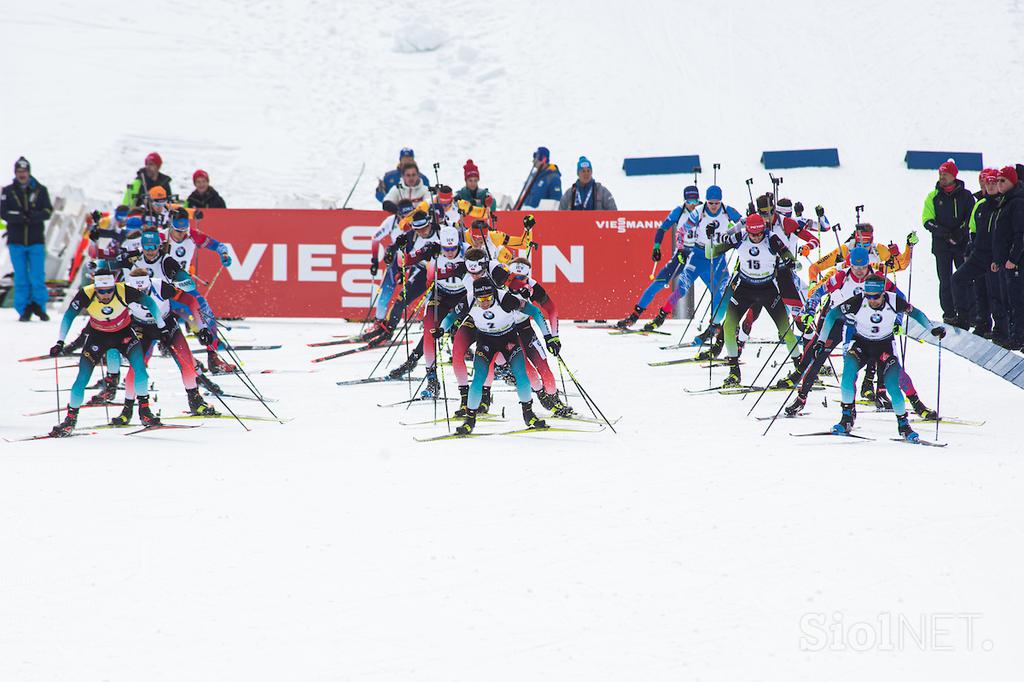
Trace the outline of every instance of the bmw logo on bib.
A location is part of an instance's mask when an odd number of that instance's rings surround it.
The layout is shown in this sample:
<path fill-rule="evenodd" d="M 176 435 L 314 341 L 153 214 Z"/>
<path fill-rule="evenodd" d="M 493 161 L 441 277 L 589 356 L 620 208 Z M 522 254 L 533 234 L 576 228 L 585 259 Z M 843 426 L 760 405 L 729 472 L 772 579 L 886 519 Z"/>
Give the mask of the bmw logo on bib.
<path fill-rule="evenodd" d="M 179 257 L 181 257 L 185 255 L 186 251 L 186 249 L 182 246 L 178 246 L 175 252 L 175 254 Z"/>
<path fill-rule="evenodd" d="M 492 320 L 495 316 L 494 313 L 488 310 L 483 312 L 483 317 L 488 320 Z"/>
<path fill-rule="evenodd" d="M 881 322 L 883 318 L 881 314 L 877 313 L 873 313 L 870 318 L 871 322 L 877 324 Z"/>
<path fill-rule="evenodd" d="M 759 254 L 759 248 L 755 246 L 751 246 L 749 250 L 750 255 L 753 257 L 757 257 Z"/>
<path fill-rule="evenodd" d="M 110 315 L 114 312 L 112 307 L 108 306 L 104 306 L 101 310 L 102 314 L 106 315 Z"/>

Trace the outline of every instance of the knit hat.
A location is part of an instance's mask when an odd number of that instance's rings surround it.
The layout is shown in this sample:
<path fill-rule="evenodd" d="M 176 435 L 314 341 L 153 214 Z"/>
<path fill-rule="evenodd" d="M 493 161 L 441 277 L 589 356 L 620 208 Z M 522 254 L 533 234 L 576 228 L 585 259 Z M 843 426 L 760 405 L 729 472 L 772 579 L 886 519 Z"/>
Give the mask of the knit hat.
<path fill-rule="evenodd" d="M 577 165 L 577 172 L 583 169 L 587 169 L 592 170 L 592 166 L 590 161 L 584 156 L 580 156 Z"/>
<path fill-rule="evenodd" d="M 480 173 L 478 168 L 475 164 L 472 159 L 468 159 L 464 165 L 464 179 L 468 180 L 471 177 L 480 178 Z"/>
<path fill-rule="evenodd" d="M 858 246 L 850 251 L 850 265 L 858 267 L 864 267 L 868 265 L 870 261 L 870 255 L 866 247 Z"/>
<path fill-rule="evenodd" d="M 791 199 L 786 198 L 782 198 L 777 201 L 776 207 L 779 214 L 785 217 L 791 216 L 793 209 L 793 205 Z"/>
<path fill-rule="evenodd" d="M 938 169 L 939 173 L 947 173 L 955 177 L 956 177 L 958 173 L 958 169 L 953 159 L 949 159 L 940 165 Z"/>
<path fill-rule="evenodd" d="M 162 159 L 160 155 L 156 152 L 151 152 L 145 157 L 144 164 L 154 163 L 158 169 L 162 167 Z"/>
<path fill-rule="evenodd" d="M 543 146 L 539 146 L 533 154 L 533 158 L 536 162 L 536 160 L 542 160 L 542 159 L 546 161 L 550 159 L 550 153 L 549 149 Z"/>
<path fill-rule="evenodd" d="M 161 239 L 159 233 L 154 231 L 144 232 L 141 236 L 141 245 L 144 250 L 151 250 L 159 248 L 161 244 Z"/>
<path fill-rule="evenodd" d="M 406 157 L 414 158 L 415 156 L 413 148 L 401 148 L 399 155 L 399 160 Z"/>
<path fill-rule="evenodd" d="M 684 202 L 699 202 L 700 199 L 699 190 L 695 185 L 691 185 L 684 188 L 683 196 L 684 198 Z"/>
<path fill-rule="evenodd" d="M 15 172 L 19 170 L 25 170 L 31 173 L 31 167 L 29 162 L 23 155 L 14 163 L 14 168 Z"/>
<path fill-rule="evenodd" d="M 716 185 L 711 185 L 706 189 L 705 196 L 705 201 L 721 201 L 723 197 L 722 189 Z"/>
<path fill-rule="evenodd" d="M 442 203 L 449 204 L 453 202 L 453 193 L 451 187 L 445 185 L 439 186 L 437 197 L 438 201 Z"/>
<path fill-rule="evenodd" d="M 1012 185 L 1016 185 L 1019 179 L 1015 166 L 1005 166 L 999 170 L 999 177 L 1008 179 Z"/>
<path fill-rule="evenodd" d="M 206 171 L 201 169 L 197 169 L 192 176 L 192 180 L 195 185 L 195 183 L 197 178 L 201 176 L 205 178 L 209 183 L 209 176 Z"/>
<path fill-rule="evenodd" d="M 755 235 L 764 233 L 765 227 L 765 220 L 758 214 L 754 213 L 747 216 L 746 221 L 746 233 Z"/>

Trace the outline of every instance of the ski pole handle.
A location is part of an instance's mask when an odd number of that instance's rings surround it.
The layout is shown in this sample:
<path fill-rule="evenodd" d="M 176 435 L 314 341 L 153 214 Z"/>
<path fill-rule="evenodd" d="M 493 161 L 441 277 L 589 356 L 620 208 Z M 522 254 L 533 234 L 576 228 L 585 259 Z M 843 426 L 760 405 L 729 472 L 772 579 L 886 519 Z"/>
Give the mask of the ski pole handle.
<path fill-rule="evenodd" d="M 656 262 L 652 264 L 652 268 L 649 276 L 649 280 L 652 281 L 654 280 L 656 271 L 658 266 L 658 262 Z"/>

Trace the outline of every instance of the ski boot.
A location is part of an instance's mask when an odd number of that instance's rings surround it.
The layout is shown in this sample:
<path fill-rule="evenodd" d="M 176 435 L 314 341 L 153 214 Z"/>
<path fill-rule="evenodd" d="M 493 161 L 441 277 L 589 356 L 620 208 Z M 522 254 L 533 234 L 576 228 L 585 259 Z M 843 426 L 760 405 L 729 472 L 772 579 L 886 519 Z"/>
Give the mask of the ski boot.
<path fill-rule="evenodd" d="M 437 398 L 440 394 L 440 385 L 437 376 L 435 367 L 429 367 L 426 371 L 426 387 L 421 393 L 421 398 Z"/>
<path fill-rule="evenodd" d="M 728 357 L 729 373 L 722 385 L 724 387 L 738 387 L 741 383 L 741 379 L 738 358 Z"/>
<path fill-rule="evenodd" d="M 67 412 L 65 419 L 59 424 L 53 427 L 49 434 L 52 437 L 66 437 L 70 436 L 77 423 L 78 408 L 73 408 L 69 406 Z"/>
<path fill-rule="evenodd" d="M 197 379 L 197 384 L 211 393 L 217 395 L 221 395 L 225 392 L 219 386 L 208 377 L 202 363 L 197 361 L 196 363 Z"/>
<path fill-rule="evenodd" d="M 160 419 L 150 410 L 149 399 L 148 395 L 144 396 L 138 396 L 139 409 L 138 410 L 140 419 L 144 427 L 155 426 L 161 424 Z"/>
<path fill-rule="evenodd" d="M 876 394 L 873 380 L 866 377 L 862 382 L 860 390 L 860 397 L 865 400 L 870 401 L 875 400 Z"/>
<path fill-rule="evenodd" d="M 216 409 L 207 403 L 200 394 L 198 388 L 186 389 L 189 407 L 191 414 L 202 416 L 216 416 L 219 414 Z"/>
<path fill-rule="evenodd" d="M 504 363 L 505 364 L 496 365 L 494 369 L 494 378 L 503 380 L 510 386 L 516 386 L 516 379 L 508 364 Z"/>
<path fill-rule="evenodd" d="M 825 364 L 820 367 L 818 372 L 819 376 L 824 377 L 830 377 L 835 376 L 833 371 L 831 365 Z"/>
<path fill-rule="evenodd" d="M 103 405 L 101 404 L 112 402 L 116 396 L 116 392 L 119 384 L 119 374 L 107 374 L 104 376 L 101 391 L 90 398 L 87 404 L 92 405 Z"/>
<path fill-rule="evenodd" d="M 695 338 L 694 345 L 702 346 L 708 344 L 712 339 L 716 333 L 716 327 L 718 326 L 713 324 L 709 326 Z"/>
<path fill-rule="evenodd" d="M 367 345 L 371 347 L 377 347 L 385 344 L 390 341 L 395 331 L 393 326 L 386 320 L 382 320 L 377 323 L 372 335 L 367 342 Z"/>
<path fill-rule="evenodd" d="M 639 315 L 643 313 L 644 309 L 637 306 L 635 306 L 634 311 L 625 318 L 617 322 L 615 326 L 621 329 L 628 329 L 639 320 Z"/>
<path fill-rule="evenodd" d="M 123 408 L 121 413 L 110 420 L 110 425 L 115 426 L 126 426 L 130 424 L 134 410 L 134 399 L 125 399 Z"/>
<path fill-rule="evenodd" d="M 786 417 L 798 417 L 806 405 L 807 396 L 799 392 L 793 402 L 784 409 Z"/>
<path fill-rule="evenodd" d="M 483 386 L 480 404 L 474 413 L 487 414 L 492 402 L 491 387 Z"/>
<path fill-rule="evenodd" d="M 721 327 L 717 325 L 713 325 L 707 329 L 714 335 L 707 338 L 710 340 L 710 346 L 706 349 L 698 353 L 694 358 L 698 361 L 708 361 L 719 356 L 724 346 L 724 338 L 720 331 Z M 709 341 L 704 341 L 705 344 Z"/>
<path fill-rule="evenodd" d="M 573 418 L 576 414 L 574 409 L 570 406 L 562 402 L 556 392 L 556 401 L 554 409 L 552 411 L 552 416 L 566 419 Z"/>
<path fill-rule="evenodd" d="M 874 403 L 876 407 L 879 411 L 892 411 L 893 408 L 892 403 L 885 390 L 879 390 L 875 392 Z"/>
<path fill-rule="evenodd" d="M 797 385 L 802 375 L 802 373 L 799 368 L 796 368 L 791 371 L 784 377 L 776 382 L 772 387 L 774 389 L 792 389 Z"/>
<path fill-rule="evenodd" d="M 394 369 L 390 371 L 388 375 L 390 379 L 400 379 L 413 370 L 416 366 L 420 358 L 420 355 L 414 352 L 408 356 L 406 361 Z"/>
<path fill-rule="evenodd" d="M 476 424 L 476 411 L 467 408 L 463 424 L 459 426 L 455 429 L 455 434 L 460 435 L 468 435 L 472 432 Z"/>
<path fill-rule="evenodd" d="M 460 401 L 460 407 L 454 412 L 453 416 L 460 418 L 465 417 L 468 413 L 468 399 L 469 385 L 459 385 Z"/>
<path fill-rule="evenodd" d="M 897 416 L 898 428 L 900 436 L 906 440 L 914 443 L 919 442 L 920 438 L 919 434 L 913 430 L 910 424 L 906 413 Z"/>
<path fill-rule="evenodd" d="M 919 394 L 915 393 L 907 396 L 908 399 L 915 412 L 921 417 L 926 420 L 935 421 L 939 420 L 938 412 L 927 407 L 920 399 Z"/>
<path fill-rule="evenodd" d="M 527 427 L 531 429 L 544 429 L 548 427 L 545 421 L 537 417 L 533 411 L 532 401 L 533 400 L 521 403 L 524 421 Z"/>
<path fill-rule="evenodd" d="M 832 427 L 832 433 L 838 435 L 844 435 L 851 432 L 855 422 L 854 403 L 842 403 L 842 415 L 839 423 Z"/>
<path fill-rule="evenodd" d="M 650 332 L 659 328 L 664 322 L 667 316 L 666 312 L 662 310 L 659 310 L 656 316 L 650 321 L 643 326 L 642 330 L 646 332 Z"/>
<path fill-rule="evenodd" d="M 238 370 L 236 366 L 223 360 L 216 351 L 210 350 L 212 351 L 208 351 L 208 363 L 210 371 L 213 375 L 231 374 Z"/>

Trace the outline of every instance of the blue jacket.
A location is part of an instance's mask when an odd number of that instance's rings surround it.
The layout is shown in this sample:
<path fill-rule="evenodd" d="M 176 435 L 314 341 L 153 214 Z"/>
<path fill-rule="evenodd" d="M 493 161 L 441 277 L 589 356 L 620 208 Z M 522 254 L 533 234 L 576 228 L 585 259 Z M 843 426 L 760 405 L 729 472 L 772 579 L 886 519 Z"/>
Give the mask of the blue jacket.
<path fill-rule="evenodd" d="M 390 189 L 401 182 L 401 170 L 397 168 L 389 171 L 384 175 L 377 187 L 375 195 L 378 202 L 383 202 L 385 196 Z M 421 180 L 425 186 L 429 186 L 429 182 L 426 176 L 420 173 Z"/>
<path fill-rule="evenodd" d="M 530 187 L 530 192 L 524 197 L 523 207 L 536 208 L 541 200 L 547 199 L 560 200 L 562 196 L 560 172 L 556 165 L 550 164 L 545 168 L 541 169 Z"/>

